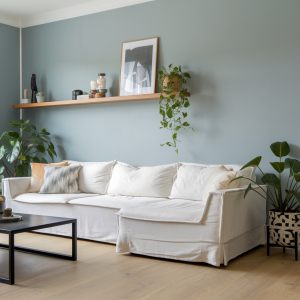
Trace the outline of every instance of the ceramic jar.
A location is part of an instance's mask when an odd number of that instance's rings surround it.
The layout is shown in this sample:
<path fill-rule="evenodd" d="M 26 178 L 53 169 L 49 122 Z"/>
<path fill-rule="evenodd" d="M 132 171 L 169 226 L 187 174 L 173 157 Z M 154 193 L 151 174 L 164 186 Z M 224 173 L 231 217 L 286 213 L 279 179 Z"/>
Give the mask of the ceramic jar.
<path fill-rule="evenodd" d="M 269 219 L 270 237 L 273 242 L 281 246 L 295 246 L 295 232 L 298 236 L 298 243 L 300 243 L 300 212 L 295 213 L 291 212 L 284 212 L 284 213 L 273 210 L 269 210 Z"/>
<path fill-rule="evenodd" d="M 99 85 L 97 82 L 98 81 L 91 81 L 91 90 L 97 90 Z"/>
<path fill-rule="evenodd" d="M 106 73 L 101 73 L 97 75 L 100 76 L 97 80 L 97 82 L 99 85 L 98 89 L 100 90 L 101 89 L 106 89 L 106 79 L 104 78 L 105 74 Z"/>

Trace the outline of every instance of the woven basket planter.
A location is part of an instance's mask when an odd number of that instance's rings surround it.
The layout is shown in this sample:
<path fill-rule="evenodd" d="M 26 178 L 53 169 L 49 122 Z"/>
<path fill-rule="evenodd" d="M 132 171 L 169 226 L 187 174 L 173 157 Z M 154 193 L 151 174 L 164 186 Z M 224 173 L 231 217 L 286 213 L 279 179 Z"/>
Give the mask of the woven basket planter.
<path fill-rule="evenodd" d="M 287 212 L 284 213 L 275 211 L 276 210 L 269 210 L 269 219 L 270 237 L 273 242 L 281 246 L 295 246 L 295 238 L 294 233 L 298 234 L 299 245 L 300 241 L 300 212 L 295 213 Z"/>
<path fill-rule="evenodd" d="M 171 79 L 170 80 L 169 76 L 166 76 L 163 81 L 163 85 L 164 87 L 167 86 L 170 81 L 173 82 L 172 85 L 172 91 L 176 92 L 175 93 L 168 95 L 167 94 L 163 92 L 163 96 L 166 97 L 173 95 L 175 95 L 179 92 L 181 87 L 179 78 L 176 76 Z M 164 91 L 168 91 L 168 89 L 164 89 Z"/>

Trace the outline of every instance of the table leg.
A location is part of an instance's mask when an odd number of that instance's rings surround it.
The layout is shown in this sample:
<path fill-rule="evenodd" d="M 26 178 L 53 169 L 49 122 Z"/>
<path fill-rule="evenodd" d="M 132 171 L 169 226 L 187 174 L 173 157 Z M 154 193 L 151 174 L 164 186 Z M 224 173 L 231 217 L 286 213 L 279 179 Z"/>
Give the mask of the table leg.
<path fill-rule="evenodd" d="M 77 220 L 74 220 L 76 221 L 72 223 L 72 260 L 75 261 L 77 260 Z"/>
<path fill-rule="evenodd" d="M 267 256 L 269 256 L 270 252 L 270 242 L 269 244 L 270 237 L 269 226 L 267 226 Z"/>
<path fill-rule="evenodd" d="M 294 232 L 295 240 L 295 260 L 298 261 L 298 231 L 296 231 Z"/>
<path fill-rule="evenodd" d="M 14 247 L 14 233 L 10 233 L 9 236 L 9 284 L 11 284 L 11 285 L 15 283 L 15 270 Z"/>

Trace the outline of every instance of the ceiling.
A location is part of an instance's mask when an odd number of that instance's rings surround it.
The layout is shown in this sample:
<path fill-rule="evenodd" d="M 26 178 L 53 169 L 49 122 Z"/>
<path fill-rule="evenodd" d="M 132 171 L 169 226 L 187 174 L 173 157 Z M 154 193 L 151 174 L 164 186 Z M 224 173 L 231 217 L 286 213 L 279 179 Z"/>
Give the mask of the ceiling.
<path fill-rule="evenodd" d="M 0 0 L 0 23 L 22 28 L 61 20 L 80 16 L 117 8 L 155 0 L 75 0 Z"/>

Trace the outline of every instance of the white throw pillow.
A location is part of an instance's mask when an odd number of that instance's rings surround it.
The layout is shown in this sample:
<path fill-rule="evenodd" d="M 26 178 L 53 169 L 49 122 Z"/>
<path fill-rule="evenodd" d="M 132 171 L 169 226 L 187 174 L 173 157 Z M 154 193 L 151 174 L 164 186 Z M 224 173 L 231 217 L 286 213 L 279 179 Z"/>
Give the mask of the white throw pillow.
<path fill-rule="evenodd" d="M 169 197 L 170 195 L 174 179 L 177 172 L 177 164 L 164 165 L 160 166 L 150 167 L 142 167 L 138 168 L 125 164 L 121 163 L 117 163 L 113 170 L 112 175 L 107 192 L 110 195 L 118 195 L 142 197 Z"/>
<path fill-rule="evenodd" d="M 213 173 L 218 167 L 208 167 L 207 165 L 187 164 L 181 164 L 179 168 L 177 173 L 177 177 L 172 188 L 171 194 L 169 198 L 174 199 L 197 200 L 202 200 L 205 187 L 209 179 Z"/>
<path fill-rule="evenodd" d="M 230 171 L 223 165 L 222 165 L 215 170 L 209 179 L 203 193 L 203 200 L 205 203 L 208 199 L 209 193 L 213 191 L 216 191 L 230 189 L 238 188 L 239 187 L 240 179 L 234 181 L 230 184 L 228 186 L 228 184 L 231 180 L 235 178 L 238 172 L 236 171 Z"/>
<path fill-rule="evenodd" d="M 85 162 L 69 161 L 69 165 L 81 165 L 82 167 L 79 172 L 79 177 L 78 181 L 79 185 L 79 190 L 84 193 L 106 194 L 107 187 L 111 176 L 114 165 L 116 161 L 104 162 Z"/>

